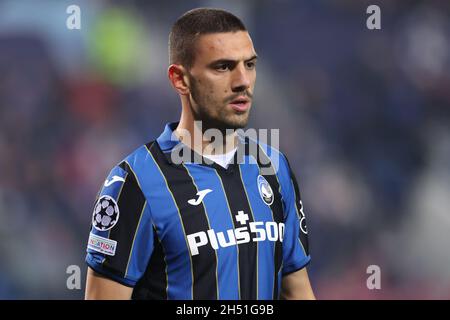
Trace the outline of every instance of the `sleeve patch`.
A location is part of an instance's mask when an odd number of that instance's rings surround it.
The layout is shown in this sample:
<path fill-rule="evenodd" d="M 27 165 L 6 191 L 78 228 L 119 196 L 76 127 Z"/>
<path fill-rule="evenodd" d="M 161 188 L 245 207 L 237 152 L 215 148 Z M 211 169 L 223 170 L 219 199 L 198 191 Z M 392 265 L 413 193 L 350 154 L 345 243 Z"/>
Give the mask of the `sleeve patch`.
<path fill-rule="evenodd" d="M 106 231 L 112 229 L 117 223 L 119 219 L 119 208 L 116 201 L 110 196 L 104 195 L 99 198 L 95 204 L 92 219 L 92 223 L 93 227 L 99 231 Z"/>
<path fill-rule="evenodd" d="M 112 256 L 114 257 L 117 246 L 117 241 L 116 241 L 99 236 L 92 233 L 90 233 L 89 238 L 88 245 L 88 249 L 101 253 Z"/>

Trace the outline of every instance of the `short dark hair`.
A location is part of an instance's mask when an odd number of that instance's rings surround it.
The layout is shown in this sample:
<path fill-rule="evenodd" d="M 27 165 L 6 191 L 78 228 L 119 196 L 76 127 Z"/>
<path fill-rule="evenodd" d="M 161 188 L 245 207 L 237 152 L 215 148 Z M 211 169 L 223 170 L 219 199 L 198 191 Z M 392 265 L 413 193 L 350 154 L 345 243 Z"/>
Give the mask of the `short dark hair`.
<path fill-rule="evenodd" d="M 197 8 L 187 12 L 177 19 L 171 30 L 169 37 L 169 60 L 170 64 L 180 64 L 188 68 L 193 65 L 195 56 L 195 42 L 200 35 L 215 33 L 243 31 L 247 31 L 246 27 L 240 19 L 231 13 L 221 9 L 205 8 Z"/>

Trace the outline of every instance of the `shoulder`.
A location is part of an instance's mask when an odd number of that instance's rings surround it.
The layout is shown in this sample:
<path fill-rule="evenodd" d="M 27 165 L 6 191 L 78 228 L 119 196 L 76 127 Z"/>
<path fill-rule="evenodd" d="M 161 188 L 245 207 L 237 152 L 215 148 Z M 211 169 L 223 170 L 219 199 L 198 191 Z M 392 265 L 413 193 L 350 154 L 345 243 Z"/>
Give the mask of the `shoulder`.
<path fill-rule="evenodd" d="M 156 146 L 155 140 L 154 140 L 142 145 L 129 154 L 119 162 L 117 166 L 121 167 L 124 170 L 129 174 L 133 174 L 137 179 L 141 175 L 142 170 L 151 159 L 152 158 L 152 154 L 151 150 L 155 148 Z"/>
<path fill-rule="evenodd" d="M 100 191 L 100 195 L 105 194 L 115 194 L 119 195 L 121 192 L 121 188 L 127 190 L 126 186 L 131 185 L 135 191 L 142 191 L 142 184 L 144 177 L 149 176 L 145 172 L 149 165 L 150 153 L 149 149 L 152 148 L 154 141 L 149 142 L 149 143 L 142 145 L 129 154 L 114 165 L 107 176 Z"/>

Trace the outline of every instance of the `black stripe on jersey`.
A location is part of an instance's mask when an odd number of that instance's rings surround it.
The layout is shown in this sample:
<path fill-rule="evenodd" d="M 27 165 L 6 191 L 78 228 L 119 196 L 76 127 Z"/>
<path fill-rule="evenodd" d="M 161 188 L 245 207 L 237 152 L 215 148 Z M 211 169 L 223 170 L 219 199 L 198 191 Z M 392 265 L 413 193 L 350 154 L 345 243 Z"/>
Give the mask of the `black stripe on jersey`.
<path fill-rule="evenodd" d="M 162 244 L 159 240 L 155 227 L 153 227 L 154 237 L 154 249 L 144 276 L 137 283 L 133 291 L 132 299 L 139 300 L 167 300 L 167 280 L 167 264 L 165 259 L 165 255 Z"/>
<path fill-rule="evenodd" d="M 254 220 L 246 195 L 243 183 L 240 177 L 239 170 L 225 170 L 219 167 L 216 171 L 221 179 L 225 194 L 227 198 L 233 220 L 234 229 L 243 227 L 240 222 L 236 220 L 236 216 L 241 210 L 250 217 L 247 223 L 247 225 Z M 238 244 L 239 252 L 239 261 L 240 299 L 245 300 L 253 300 L 257 299 L 257 263 L 258 259 L 257 254 L 257 243 L 253 241 L 249 241 L 251 242 Z"/>
<path fill-rule="evenodd" d="M 288 165 L 289 171 L 290 176 L 294 187 L 295 195 L 295 203 L 297 210 L 297 212 L 299 219 L 303 218 L 300 212 L 303 212 L 303 208 L 301 204 L 300 205 L 301 197 L 297 180 L 292 170 L 288 160 L 286 156 L 286 161 Z M 305 251 L 305 255 L 309 255 L 308 235 L 301 231 L 300 229 L 299 235 L 301 243 Z M 303 219 L 304 226 L 305 230 L 307 228 L 306 223 L 306 219 Z"/>
<path fill-rule="evenodd" d="M 135 233 L 138 227 L 141 215 L 143 211 L 146 200 L 141 190 L 134 174 L 131 168 L 126 162 L 122 162 L 119 166 L 127 172 L 128 174 L 122 187 L 122 191 L 117 201 L 120 212 L 118 223 L 110 230 L 110 239 L 117 241 L 117 248 L 114 256 L 106 256 L 103 266 L 122 277 L 126 276 L 128 262 L 131 254 Z"/>
<path fill-rule="evenodd" d="M 262 175 L 268 182 L 272 188 L 274 195 L 274 201 L 270 207 L 272 211 L 273 218 L 275 223 L 280 223 L 284 222 L 283 207 L 281 199 L 280 186 L 278 179 L 275 173 L 275 170 L 269 158 L 263 150 L 259 144 L 258 144 L 256 149 L 258 153 L 257 155 L 253 155 L 257 161 L 259 167 L 262 168 L 263 167 L 269 170 L 272 174 L 266 174 Z M 275 263 L 275 272 L 274 276 L 275 281 L 274 285 L 273 298 L 278 299 L 279 297 L 278 286 L 278 274 L 281 267 L 282 261 L 282 242 L 278 241 L 275 244 L 275 251 L 274 255 Z M 254 150 L 256 148 L 250 148 L 250 150 Z M 249 143 L 254 143 L 256 142 L 249 141 Z"/>
<path fill-rule="evenodd" d="M 203 206 L 193 206 L 188 204 L 188 200 L 196 197 L 197 191 L 192 179 L 184 166 L 180 165 L 171 164 L 167 162 L 165 156 L 156 142 L 146 146 L 156 161 L 167 182 L 169 188 L 172 193 L 180 213 L 186 236 L 201 231 L 206 232 L 210 228 L 205 210 Z M 191 256 L 193 272 L 193 299 L 213 300 L 217 299 L 218 285 L 218 281 L 216 272 L 217 266 L 216 251 L 209 245 L 199 247 L 199 254 Z"/>

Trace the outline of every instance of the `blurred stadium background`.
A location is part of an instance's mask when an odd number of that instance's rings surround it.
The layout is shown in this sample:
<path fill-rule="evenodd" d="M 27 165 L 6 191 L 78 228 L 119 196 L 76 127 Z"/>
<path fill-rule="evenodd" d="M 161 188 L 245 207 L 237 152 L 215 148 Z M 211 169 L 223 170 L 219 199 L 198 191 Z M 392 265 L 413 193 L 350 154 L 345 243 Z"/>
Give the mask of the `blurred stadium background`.
<path fill-rule="evenodd" d="M 415 1 L 301 0 L 205 1 L 172 1 L 2 0 L 0 7 L 0 299 L 78 299 L 83 297 L 85 276 L 84 255 L 95 195 L 111 167 L 135 148 L 157 136 L 166 122 L 178 119 L 181 106 L 166 77 L 168 32 L 175 19 L 188 9 L 201 6 L 221 7 L 232 11 L 243 19 L 250 31 L 260 58 L 251 128 L 281 128 L 281 148 L 288 156 L 298 178 L 308 219 L 312 257 L 309 273 L 318 299 L 450 299 L 450 2 L 439 0 Z M 370 31 L 366 28 L 366 7 L 377 3 L 382 9 L 382 30 Z M 81 7 L 82 30 L 68 30 L 66 8 L 73 3 Z M 80 265 L 83 277 L 81 290 L 67 290 L 68 265 Z M 381 290 L 367 290 L 367 267 L 373 263 L 381 268 Z"/>

